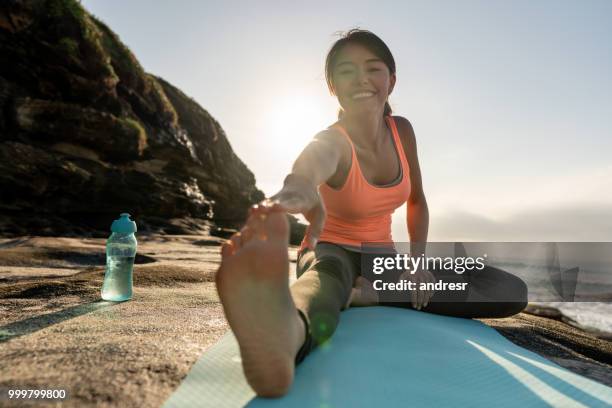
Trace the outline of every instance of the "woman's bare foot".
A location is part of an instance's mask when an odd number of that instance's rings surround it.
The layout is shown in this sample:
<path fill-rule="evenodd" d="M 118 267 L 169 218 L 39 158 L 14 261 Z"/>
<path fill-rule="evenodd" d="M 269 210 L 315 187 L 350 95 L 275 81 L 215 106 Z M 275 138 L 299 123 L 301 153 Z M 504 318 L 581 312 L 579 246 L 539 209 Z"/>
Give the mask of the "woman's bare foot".
<path fill-rule="evenodd" d="M 372 286 L 371 282 L 365 278 L 359 275 L 355 282 L 355 286 L 352 290 L 352 292 L 346 306 L 347 308 L 351 306 L 368 306 L 377 305 L 379 301 L 378 295 L 376 291 Z"/>
<path fill-rule="evenodd" d="M 277 397 L 285 394 L 293 382 L 295 357 L 305 338 L 305 327 L 298 314 L 289 290 L 288 232 L 289 228 L 285 212 L 260 209 L 251 212 L 246 225 L 240 233 L 235 234 L 222 248 L 222 262 L 216 276 L 216 285 L 228 322 L 239 343 L 244 373 L 250 385 L 260 397 Z"/>

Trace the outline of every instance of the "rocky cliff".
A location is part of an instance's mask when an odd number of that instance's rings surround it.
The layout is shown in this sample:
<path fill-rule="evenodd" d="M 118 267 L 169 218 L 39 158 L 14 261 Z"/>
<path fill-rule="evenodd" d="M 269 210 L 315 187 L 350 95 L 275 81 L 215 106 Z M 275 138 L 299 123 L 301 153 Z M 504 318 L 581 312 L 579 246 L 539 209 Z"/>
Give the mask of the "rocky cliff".
<path fill-rule="evenodd" d="M 254 176 L 233 151 L 220 124 L 192 99 L 164 80 L 145 72 L 133 54 L 106 25 L 91 15 L 75 0 L 11 0 L 0 3 L 0 198 L 0 235 L 41 234 L 45 235 L 106 233 L 111 221 L 121 212 L 130 212 L 139 222 L 141 229 L 161 232 L 178 233 L 224 228 L 236 228 L 244 221 L 248 207 L 263 198 L 263 193 L 256 188 Z"/>

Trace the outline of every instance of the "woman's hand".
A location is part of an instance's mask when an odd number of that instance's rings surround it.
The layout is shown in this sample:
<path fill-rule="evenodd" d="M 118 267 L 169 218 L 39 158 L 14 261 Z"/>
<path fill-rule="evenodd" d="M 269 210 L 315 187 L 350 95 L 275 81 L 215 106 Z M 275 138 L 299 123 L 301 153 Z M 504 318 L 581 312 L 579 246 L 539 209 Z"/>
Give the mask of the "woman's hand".
<path fill-rule="evenodd" d="M 314 248 L 325 224 L 326 214 L 325 208 L 317 189 L 309 180 L 304 177 L 294 174 L 290 174 L 285 180 L 283 188 L 279 192 L 268 199 L 262 201 L 259 205 L 254 207 L 255 211 L 262 212 L 278 210 L 285 211 L 292 214 L 302 213 L 310 225 L 307 241 L 307 246 L 314 250 Z"/>
<path fill-rule="evenodd" d="M 406 271 L 400 275 L 399 281 L 404 279 L 415 283 L 415 290 L 410 291 L 411 304 L 414 309 L 420 310 L 428 305 L 429 301 L 434 294 L 434 290 L 420 290 L 419 288 L 421 283 L 435 283 L 436 279 L 432 273 L 425 269 L 419 269 L 413 275 L 410 271 Z"/>

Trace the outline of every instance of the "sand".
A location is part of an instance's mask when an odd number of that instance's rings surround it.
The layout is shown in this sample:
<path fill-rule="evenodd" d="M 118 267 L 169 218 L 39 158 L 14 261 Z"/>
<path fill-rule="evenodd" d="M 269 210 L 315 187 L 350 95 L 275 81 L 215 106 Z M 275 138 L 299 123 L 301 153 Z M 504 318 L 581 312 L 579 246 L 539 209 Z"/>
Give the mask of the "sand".
<path fill-rule="evenodd" d="M 0 240 L 0 389 L 65 389 L 68 395 L 61 405 L 68 407 L 107 406 L 136 407 L 160 407 L 177 387 L 198 358 L 228 330 L 214 285 L 214 274 L 219 264 L 219 238 L 207 236 L 158 236 L 139 237 L 139 247 L 134 274 L 134 296 L 131 301 L 119 303 L 106 302 L 99 299 L 104 270 L 104 239 L 33 237 Z M 522 313 L 511 319 L 482 319 L 515 343 L 532 350 L 573 371 L 611 386 L 612 343 L 557 320 Z M 18 404 L 0 399 L 0 405 L 23 406 L 23 400 Z M 46 403 L 37 402 L 31 406 L 58 406 L 56 402 Z M 290 258 L 294 267 L 296 248 L 292 248 Z"/>

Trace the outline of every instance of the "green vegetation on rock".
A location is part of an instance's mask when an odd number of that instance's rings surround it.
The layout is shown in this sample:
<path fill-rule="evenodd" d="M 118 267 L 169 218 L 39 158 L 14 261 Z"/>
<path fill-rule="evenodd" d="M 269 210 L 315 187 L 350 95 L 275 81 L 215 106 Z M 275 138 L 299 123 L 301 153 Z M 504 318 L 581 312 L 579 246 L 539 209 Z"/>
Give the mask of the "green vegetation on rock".
<path fill-rule="evenodd" d="M 147 143 L 147 139 L 146 132 L 141 124 L 135 120 L 128 118 L 123 119 L 119 118 L 117 120 L 122 128 L 125 130 L 125 134 L 133 135 L 131 136 L 138 141 L 138 151 L 141 155 L 145 148 Z"/>
<path fill-rule="evenodd" d="M 174 108 L 167 98 L 162 88 L 154 77 L 147 74 L 128 47 L 123 44 L 118 35 L 111 30 L 104 22 L 91 15 L 91 19 L 98 29 L 101 34 L 101 44 L 110 57 L 110 62 L 119 77 L 124 85 L 137 91 L 145 96 L 149 96 L 153 106 L 148 106 L 149 109 L 154 111 L 168 123 L 172 126 L 176 126 L 178 118 Z"/>
<path fill-rule="evenodd" d="M 48 0 L 46 5 L 50 16 L 57 18 L 62 17 L 68 14 L 75 19 L 79 20 L 84 18 L 86 12 L 82 7 L 78 1 L 74 0 Z"/>
<path fill-rule="evenodd" d="M 110 62 L 110 58 L 101 45 L 102 35 L 88 14 L 77 0 L 47 0 L 46 5 L 48 24 L 52 26 L 52 30 L 56 35 L 55 40 L 62 51 L 67 51 L 68 55 L 75 56 L 71 53 L 79 49 L 83 50 L 82 61 L 86 71 L 94 76 L 103 76 L 102 82 L 113 87 L 119 80 Z M 81 48 L 77 47 L 80 42 Z M 70 43 L 71 39 L 75 43 Z"/>
<path fill-rule="evenodd" d="M 64 37 L 60 39 L 59 44 L 59 49 L 61 50 L 67 55 L 73 58 L 76 58 L 78 54 L 79 47 L 77 41 L 71 38 L 67 37 Z"/>

